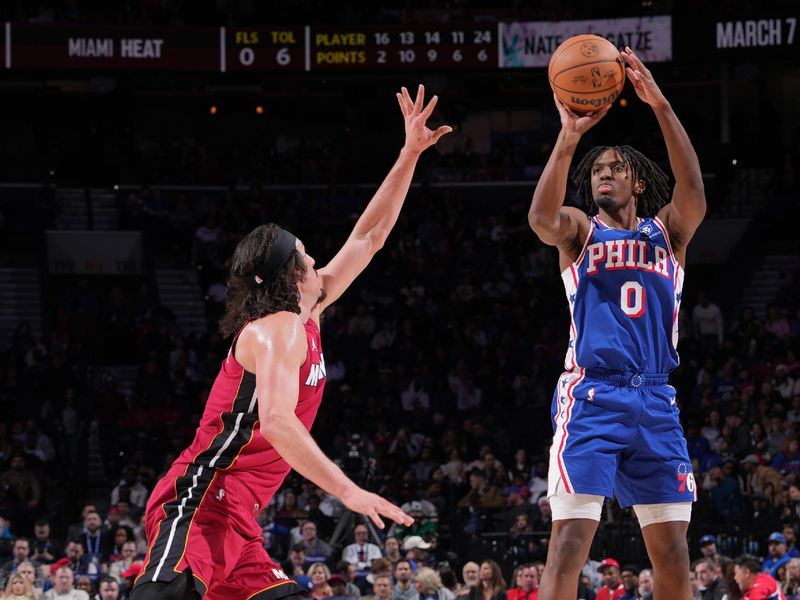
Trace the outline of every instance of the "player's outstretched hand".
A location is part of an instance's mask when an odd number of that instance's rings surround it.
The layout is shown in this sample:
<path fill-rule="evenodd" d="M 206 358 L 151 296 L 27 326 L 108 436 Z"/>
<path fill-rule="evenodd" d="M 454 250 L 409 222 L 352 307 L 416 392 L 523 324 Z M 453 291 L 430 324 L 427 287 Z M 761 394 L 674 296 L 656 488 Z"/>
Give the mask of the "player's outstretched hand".
<path fill-rule="evenodd" d="M 399 524 L 410 526 L 414 521 L 412 517 L 405 513 L 398 507 L 379 496 L 353 485 L 353 489 L 345 493 L 341 499 L 345 506 L 354 512 L 365 515 L 371 519 L 379 528 L 383 529 L 385 525 L 381 517 L 381 515 L 390 519 Z"/>
<path fill-rule="evenodd" d="M 637 94 L 640 99 L 654 108 L 660 105 L 666 104 L 666 99 L 655 81 L 651 73 L 642 62 L 630 47 L 626 47 L 624 51 L 620 53 L 623 62 L 626 66 L 626 72 L 628 77 L 632 83 Z"/>
<path fill-rule="evenodd" d="M 441 126 L 434 131 L 426 127 L 427 120 L 431 115 L 438 101 L 438 97 L 434 95 L 425 107 L 424 102 L 425 89 L 421 83 L 418 88 L 416 99 L 412 100 L 406 87 L 402 87 L 400 92 L 396 94 L 404 118 L 406 139 L 405 148 L 414 152 L 420 153 L 429 147 L 437 143 L 442 136 L 453 131 L 452 127 L 445 125 Z"/>
<path fill-rule="evenodd" d="M 560 99 L 554 94 L 555 103 L 560 115 L 562 130 L 567 132 L 574 133 L 581 135 L 595 125 L 607 114 L 611 107 L 611 103 L 594 112 L 586 114 L 578 114 L 562 103 Z"/>

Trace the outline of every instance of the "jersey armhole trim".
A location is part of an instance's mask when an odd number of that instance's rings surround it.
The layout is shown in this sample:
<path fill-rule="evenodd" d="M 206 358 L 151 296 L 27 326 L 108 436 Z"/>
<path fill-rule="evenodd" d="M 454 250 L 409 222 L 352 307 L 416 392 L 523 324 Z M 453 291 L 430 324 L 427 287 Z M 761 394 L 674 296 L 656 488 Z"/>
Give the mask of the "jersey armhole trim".
<path fill-rule="evenodd" d="M 575 266 L 575 269 L 580 264 L 584 257 L 590 241 L 592 239 L 595 228 L 594 222 L 590 219 L 590 227 L 586 237 L 583 244 L 581 251 L 575 261 L 573 262 L 561 272 L 561 276 Z"/>
<path fill-rule="evenodd" d="M 680 264 L 675 255 L 672 247 L 668 231 L 666 227 L 659 217 L 655 216 L 653 219 L 654 223 L 658 226 L 661 231 L 663 235 L 671 258 L 675 267 L 676 267 Z"/>

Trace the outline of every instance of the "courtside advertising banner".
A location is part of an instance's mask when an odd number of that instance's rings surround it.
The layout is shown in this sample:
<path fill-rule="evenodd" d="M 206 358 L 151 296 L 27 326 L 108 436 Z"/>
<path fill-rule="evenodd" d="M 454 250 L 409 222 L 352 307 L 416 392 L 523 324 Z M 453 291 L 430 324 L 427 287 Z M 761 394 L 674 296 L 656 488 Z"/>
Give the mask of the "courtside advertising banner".
<path fill-rule="evenodd" d="M 523 68 L 546 67 L 553 52 L 562 42 L 572 36 L 582 34 L 593 34 L 606 38 L 621 49 L 627 46 L 631 47 L 645 63 L 668 61 L 672 60 L 672 21 L 670 15 L 640 18 L 626 18 L 599 20 L 514 22 L 500 23 L 499 48 L 499 67 L 504 68 Z"/>

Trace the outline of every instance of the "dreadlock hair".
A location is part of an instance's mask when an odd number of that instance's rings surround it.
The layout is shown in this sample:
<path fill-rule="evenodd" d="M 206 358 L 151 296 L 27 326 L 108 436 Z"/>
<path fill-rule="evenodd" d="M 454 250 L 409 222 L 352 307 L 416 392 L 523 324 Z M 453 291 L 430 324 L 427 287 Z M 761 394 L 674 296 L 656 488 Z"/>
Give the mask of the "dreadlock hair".
<path fill-rule="evenodd" d="M 222 335 L 226 337 L 238 333 L 242 326 L 248 322 L 281 311 L 300 313 L 300 295 L 297 284 L 298 279 L 304 278 L 306 274 L 306 266 L 297 250 L 293 250 L 285 264 L 270 278 L 258 284 L 255 277 L 256 271 L 270 253 L 280 231 L 276 224 L 266 224 L 258 227 L 248 234 L 238 243 L 229 262 L 228 294 L 224 314 L 219 324 Z"/>
<path fill-rule="evenodd" d="M 630 168 L 633 182 L 642 179 L 646 182 L 645 188 L 641 194 L 637 196 L 637 216 L 644 217 L 654 216 L 662 206 L 668 202 L 670 189 L 669 178 L 657 164 L 632 147 L 627 145 L 620 146 L 600 146 L 592 148 L 577 165 L 573 173 L 572 181 L 578 190 L 578 194 L 584 201 L 591 212 L 596 211 L 596 204 L 592 195 L 591 178 L 591 170 L 595 161 L 607 150 L 614 150 L 619 154 L 626 166 Z"/>

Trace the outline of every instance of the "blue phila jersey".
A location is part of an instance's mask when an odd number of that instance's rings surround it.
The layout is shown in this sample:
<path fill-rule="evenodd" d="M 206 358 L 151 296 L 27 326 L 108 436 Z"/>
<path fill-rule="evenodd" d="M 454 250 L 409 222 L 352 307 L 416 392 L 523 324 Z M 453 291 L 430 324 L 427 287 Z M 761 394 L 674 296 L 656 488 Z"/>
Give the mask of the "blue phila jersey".
<path fill-rule="evenodd" d="M 673 254 L 666 228 L 658 218 L 638 219 L 636 230 L 620 230 L 605 225 L 598 217 L 594 217 L 581 253 L 575 262 L 562 272 L 571 318 L 569 345 L 565 360 L 565 370 L 588 369 L 656 374 L 667 374 L 678 365 L 678 319 L 684 274 L 683 269 Z"/>

